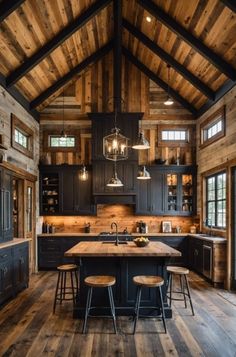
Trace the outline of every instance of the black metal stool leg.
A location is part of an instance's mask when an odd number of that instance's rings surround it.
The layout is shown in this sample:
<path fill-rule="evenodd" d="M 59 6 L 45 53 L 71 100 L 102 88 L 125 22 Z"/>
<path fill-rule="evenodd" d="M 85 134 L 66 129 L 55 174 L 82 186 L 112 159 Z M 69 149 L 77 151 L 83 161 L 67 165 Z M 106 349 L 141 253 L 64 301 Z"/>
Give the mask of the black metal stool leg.
<path fill-rule="evenodd" d="M 184 300 L 185 306 L 186 309 L 187 307 L 186 295 L 185 290 L 185 285 L 183 281 L 183 276 L 181 275 L 179 275 L 180 281 L 181 292 L 182 292 Z"/>
<path fill-rule="evenodd" d="M 163 297 L 161 288 L 160 286 L 158 287 L 161 304 L 161 315 L 162 319 L 165 332 L 166 334 L 167 332 L 165 318 L 164 306 L 163 301 Z"/>
<path fill-rule="evenodd" d="M 60 304 L 62 304 L 63 298 L 63 288 L 64 282 L 63 284 L 64 278 L 64 272 L 59 272 L 60 276 L 60 297 L 59 301 L 60 299 Z"/>
<path fill-rule="evenodd" d="M 79 289 L 78 276 L 78 270 L 75 270 L 75 274 L 76 288 L 76 295 L 77 297 L 79 293 Z"/>
<path fill-rule="evenodd" d="M 169 301 L 170 308 L 172 304 L 172 291 L 173 277 L 171 273 L 170 272 L 170 276 L 169 281 L 170 279 L 169 285 L 170 283 L 169 297 L 170 303 Z"/>
<path fill-rule="evenodd" d="M 71 271 L 70 273 L 71 287 L 73 302 L 74 306 L 76 303 L 76 296 L 74 286 L 73 276 L 73 272 Z"/>
<path fill-rule="evenodd" d="M 55 313 L 56 305 L 58 294 L 59 285 L 60 277 L 60 273 L 59 271 L 58 276 L 56 288 L 54 300 L 53 309 L 53 314 Z"/>
<path fill-rule="evenodd" d="M 189 299 L 192 312 L 193 317 L 195 315 L 192 303 L 190 292 L 188 280 L 186 275 L 184 275 L 185 280 L 186 284 L 186 286 L 188 294 Z"/>
<path fill-rule="evenodd" d="M 115 307 L 114 303 L 113 294 L 111 286 L 108 286 L 108 292 L 110 305 L 112 317 L 113 317 L 113 323 L 115 334 L 117 334 L 116 318 L 115 311 Z"/>
<path fill-rule="evenodd" d="M 92 296 L 93 288 L 91 287 L 89 287 L 87 296 L 86 305 L 85 315 L 83 327 L 83 334 L 85 334 L 86 333 L 87 321 L 91 305 Z"/>
<path fill-rule="evenodd" d="M 136 309 L 135 314 L 136 314 L 134 322 L 133 334 L 135 334 L 136 330 L 136 327 L 139 316 L 139 312 L 140 306 L 141 297 L 142 287 L 140 286 L 138 286 L 136 298 L 136 304 L 135 302 Z"/>

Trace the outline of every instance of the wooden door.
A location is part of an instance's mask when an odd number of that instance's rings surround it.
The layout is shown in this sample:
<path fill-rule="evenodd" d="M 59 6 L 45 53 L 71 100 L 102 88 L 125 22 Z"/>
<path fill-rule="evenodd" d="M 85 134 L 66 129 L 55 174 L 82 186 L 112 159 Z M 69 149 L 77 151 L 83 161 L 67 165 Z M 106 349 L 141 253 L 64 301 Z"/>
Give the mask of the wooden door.
<path fill-rule="evenodd" d="M 34 272 L 35 270 L 36 252 L 36 237 L 35 233 L 36 221 L 36 212 L 35 187 L 35 183 L 27 180 L 25 180 L 24 199 L 24 209 L 25 215 L 24 213 L 25 220 L 24 218 L 25 226 L 25 232 L 24 236 L 27 238 L 33 239 L 32 240 L 29 245 L 30 249 L 29 250 L 29 262 L 30 272 Z"/>

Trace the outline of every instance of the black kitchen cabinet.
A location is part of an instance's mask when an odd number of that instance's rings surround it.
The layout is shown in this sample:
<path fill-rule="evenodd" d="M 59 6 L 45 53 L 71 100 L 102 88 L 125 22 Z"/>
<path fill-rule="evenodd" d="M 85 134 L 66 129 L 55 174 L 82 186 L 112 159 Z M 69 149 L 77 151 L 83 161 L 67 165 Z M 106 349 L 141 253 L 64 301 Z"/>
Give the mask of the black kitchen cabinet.
<path fill-rule="evenodd" d="M 58 166 L 40 166 L 40 215 L 92 215 L 96 213 L 96 208 L 93 203 L 92 192 L 92 179 L 91 168 L 87 167 L 89 173 L 87 181 L 81 181 L 79 177 L 79 173 L 82 166 L 70 165 L 62 165 Z"/>
<path fill-rule="evenodd" d="M 190 216 L 195 214 L 196 190 L 196 172 L 195 167 L 189 166 L 165 165 L 160 165 L 156 166 L 151 166 L 147 168 L 151 176 L 151 180 L 138 180 L 136 214 L 145 215 L 159 215 Z"/>
<path fill-rule="evenodd" d="M 188 265 L 188 237 L 184 236 L 168 236 L 162 237 L 158 236 L 156 237 L 150 237 L 148 238 L 152 241 L 158 241 L 168 245 L 169 246 L 181 252 L 182 255 L 179 257 L 171 257 L 168 262 L 169 265 L 186 266 Z"/>
<path fill-rule="evenodd" d="M 3 168 L 0 168 L 0 243 L 8 241 L 13 239 L 12 224 L 12 209 L 13 205 L 12 198 L 12 177 L 10 171 L 7 170 Z"/>
<path fill-rule="evenodd" d="M 4 303 L 8 299 L 15 296 L 19 291 L 28 286 L 29 274 L 29 261 L 28 246 L 28 242 L 18 244 L 11 247 L 5 248 L 0 249 L 0 304 Z"/>
<path fill-rule="evenodd" d="M 202 240 L 195 238 L 191 238 L 189 241 L 189 265 L 191 269 L 201 274 L 203 273 L 203 244 Z"/>

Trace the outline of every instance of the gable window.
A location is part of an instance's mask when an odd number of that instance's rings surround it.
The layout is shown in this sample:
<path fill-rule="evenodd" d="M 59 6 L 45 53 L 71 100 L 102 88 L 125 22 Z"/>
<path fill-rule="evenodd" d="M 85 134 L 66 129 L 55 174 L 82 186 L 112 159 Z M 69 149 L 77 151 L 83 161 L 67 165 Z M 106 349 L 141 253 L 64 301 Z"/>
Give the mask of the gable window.
<path fill-rule="evenodd" d="M 34 133 L 32 129 L 31 129 L 24 123 L 13 114 L 12 113 L 11 128 L 11 139 L 12 147 L 27 156 L 31 158 L 33 158 Z"/>
<path fill-rule="evenodd" d="M 200 127 L 201 133 L 201 147 L 207 146 L 208 145 L 223 137 L 225 134 L 225 107 L 223 107 L 211 115 L 208 119 L 203 122 Z"/>
<path fill-rule="evenodd" d="M 206 226 L 212 226 L 216 228 L 221 228 L 221 229 L 226 227 L 226 173 L 222 172 L 208 177 L 206 179 Z"/>
<path fill-rule="evenodd" d="M 188 134 L 187 130 L 162 130 L 161 133 L 161 137 L 163 141 L 182 141 L 186 142 L 187 140 Z"/>
<path fill-rule="evenodd" d="M 187 146 L 189 147 L 193 145 L 195 141 L 195 126 L 193 125 L 171 125 L 168 124 L 164 125 L 158 125 L 158 146 L 163 147 L 183 147 Z"/>
<path fill-rule="evenodd" d="M 56 148 L 74 148 L 75 146 L 75 136 L 69 135 L 65 137 L 64 136 L 56 135 L 49 135 L 49 147 Z"/>

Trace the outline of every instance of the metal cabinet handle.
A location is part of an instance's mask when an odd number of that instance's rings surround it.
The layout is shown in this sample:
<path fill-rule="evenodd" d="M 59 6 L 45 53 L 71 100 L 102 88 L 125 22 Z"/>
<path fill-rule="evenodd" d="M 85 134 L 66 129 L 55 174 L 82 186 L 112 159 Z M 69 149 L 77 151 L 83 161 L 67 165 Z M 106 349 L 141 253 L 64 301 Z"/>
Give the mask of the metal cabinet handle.
<path fill-rule="evenodd" d="M 0 258 L 5 258 L 9 255 L 6 254 L 2 254 L 4 255 L 0 255 Z"/>
<path fill-rule="evenodd" d="M 6 275 L 8 271 L 7 267 L 4 267 L 3 271 L 3 275 Z"/>

